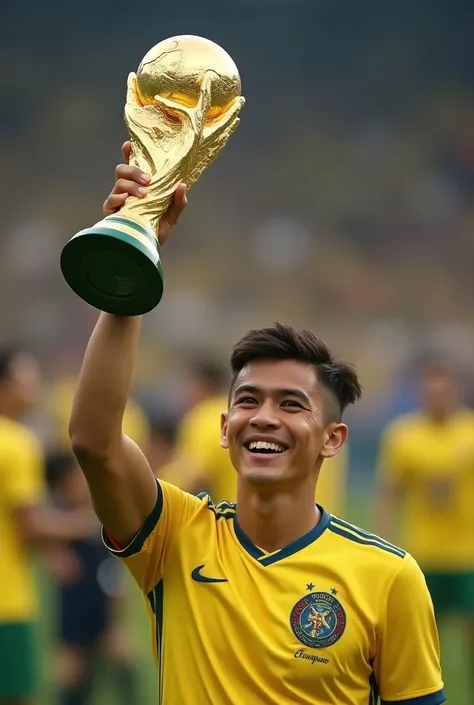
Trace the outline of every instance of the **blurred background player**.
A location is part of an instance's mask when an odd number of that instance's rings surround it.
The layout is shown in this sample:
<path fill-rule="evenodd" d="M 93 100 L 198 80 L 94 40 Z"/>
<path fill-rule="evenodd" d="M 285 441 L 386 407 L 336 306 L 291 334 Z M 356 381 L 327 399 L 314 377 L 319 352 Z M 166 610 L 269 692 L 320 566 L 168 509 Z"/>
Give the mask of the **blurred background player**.
<path fill-rule="evenodd" d="M 207 491 L 216 502 L 225 499 L 231 502 L 236 502 L 237 474 L 230 461 L 228 451 L 223 449 L 220 444 L 220 414 L 227 409 L 228 403 L 227 395 L 228 375 L 226 368 L 217 361 L 210 358 L 197 358 L 188 365 L 186 390 L 185 395 L 187 408 L 180 423 L 176 438 L 176 449 L 169 463 L 164 464 L 158 473 L 159 477 L 193 493 Z M 348 451 L 344 448 L 336 457 L 326 460 L 323 464 L 318 485 L 317 500 L 327 511 L 341 516 L 345 515 L 348 468 Z M 152 460 L 152 467 L 159 468 Z"/>
<path fill-rule="evenodd" d="M 159 409 L 150 410 L 149 417 L 149 437 L 147 446 L 145 446 L 146 454 L 151 467 L 157 476 L 161 476 L 162 472 L 167 472 L 167 468 L 171 469 L 176 453 L 176 441 L 179 424 L 179 419 L 177 414 L 173 414 L 169 410 Z"/>
<path fill-rule="evenodd" d="M 376 530 L 394 536 L 395 525 L 401 525 L 404 543 L 420 564 L 425 573 L 438 620 L 442 620 L 450 611 L 462 615 L 474 682 L 474 574 L 474 526 L 473 509 L 474 487 L 474 412 L 462 404 L 458 379 L 450 364 L 444 360 L 433 359 L 424 362 L 419 371 L 419 388 L 420 406 L 418 410 L 395 419 L 386 428 L 382 437 L 378 467 L 379 477 L 376 513 Z"/>
<path fill-rule="evenodd" d="M 169 463 L 162 467 L 159 476 L 163 479 L 168 479 L 181 488 L 194 493 L 207 491 L 217 502 L 217 498 L 235 501 L 236 489 L 236 476 L 227 451 L 220 447 L 220 419 L 222 411 L 227 408 L 226 388 L 227 370 L 219 363 L 210 359 L 196 359 L 188 365 L 185 377 L 185 410 L 177 430 L 175 452 Z"/>
<path fill-rule="evenodd" d="M 71 372 L 56 379 L 52 387 L 49 395 L 51 411 L 55 424 L 56 429 L 55 446 L 66 451 L 70 448 L 68 432 L 68 426 L 77 378 L 77 373 Z M 124 417 L 124 432 L 142 447 L 147 447 L 150 432 L 148 419 L 141 407 L 135 400 L 130 399 Z"/>
<path fill-rule="evenodd" d="M 90 535 L 96 524 L 90 509 L 68 512 L 54 511 L 43 504 L 45 496 L 43 455 L 39 440 L 21 420 L 35 402 L 41 377 L 38 363 L 33 356 L 19 349 L 0 350 L 0 560 L 1 570 L 0 593 L 0 704 L 5 705 L 20 705 L 34 703 L 38 687 L 38 654 L 35 648 L 35 626 L 38 613 L 38 600 L 32 549 L 37 547 L 45 552 L 63 552 L 62 542 L 78 537 Z"/>
<path fill-rule="evenodd" d="M 60 646 L 58 655 L 56 676 L 59 689 L 59 705 L 85 705 L 90 702 L 99 675 L 103 682 L 105 674 L 115 693 L 115 702 L 129 705 L 140 701 L 134 666 L 134 649 L 130 647 L 134 640 L 126 632 L 123 622 L 123 575 L 120 565 L 111 560 L 97 532 L 89 538 L 73 541 L 68 545 L 76 561 L 76 572 L 58 585 L 58 626 Z M 57 453 L 47 458 L 47 479 L 56 505 L 65 510 L 72 510 L 91 507 L 90 497 L 83 475 L 71 453 Z"/>

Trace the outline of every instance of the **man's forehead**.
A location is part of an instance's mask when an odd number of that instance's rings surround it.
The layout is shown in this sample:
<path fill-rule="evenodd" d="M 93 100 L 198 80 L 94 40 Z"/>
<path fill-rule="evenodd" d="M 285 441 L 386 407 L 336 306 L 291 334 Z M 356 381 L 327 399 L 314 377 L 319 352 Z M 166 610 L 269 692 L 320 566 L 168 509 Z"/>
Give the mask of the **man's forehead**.
<path fill-rule="evenodd" d="M 243 385 L 247 385 L 267 390 L 278 389 L 284 388 L 289 389 L 293 388 L 303 390 L 308 393 L 314 393 L 320 390 L 320 386 L 313 366 L 308 363 L 304 363 L 292 360 L 259 360 L 250 363 L 240 371 L 235 381 L 234 388 L 235 389 Z"/>

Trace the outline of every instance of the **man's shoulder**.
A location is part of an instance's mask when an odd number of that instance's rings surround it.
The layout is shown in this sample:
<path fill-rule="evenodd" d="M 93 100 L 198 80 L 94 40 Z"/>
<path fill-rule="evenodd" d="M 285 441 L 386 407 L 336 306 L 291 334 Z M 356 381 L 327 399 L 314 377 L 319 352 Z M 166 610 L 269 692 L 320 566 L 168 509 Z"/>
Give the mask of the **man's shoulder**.
<path fill-rule="evenodd" d="M 219 428 L 220 413 L 226 411 L 226 402 L 225 397 L 214 397 L 200 402 L 186 413 L 183 419 L 183 424 L 194 424 L 198 423 Z"/>
<path fill-rule="evenodd" d="M 9 449 L 17 447 L 25 448 L 25 446 L 29 449 L 35 450 L 39 449 L 40 445 L 39 439 L 31 428 L 25 424 L 5 417 L 0 417 L 0 447 Z"/>
<path fill-rule="evenodd" d="M 371 532 L 334 515 L 330 515 L 328 529 L 340 542 L 340 548 L 348 557 L 352 554 L 357 564 L 382 570 L 386 570 L 390 573 L 400 570 L 403 562 L 411 555 L 402 548 Z"/>
<path fill-rule="evenodd" d="M 217 502 L 214 502 L 211 496 L 205 492 L 201 492 L 195 496 L 210 513 L 210 515 L 216 519 L 223 518 L 231 518 L 235 516 L 236 512 L 236 503 L 224 499 Z"/>
<path fill-rule="evenodd" d="M 474 427 L 474 409 L 466 407 L 462 407 L 457 413 L 456 418 L 455 416 L 457 422 L 465 424 L 467 426 Z"/>
<path fill-rule="evenodd" d="M 385 429 L 386 433 L 395 435 L 396 434 L 402 435 L 417 432 L 424 425 L 425 421 L 423 414 L 419 411 L 413 411 L 397 416 L 386 424 Z"/>
<path fill-rule="evenodd" d="M 192 494 L 167 481 L 157 479 L 159 491 L 158 502 L 161 505 L 164 500 L 171 505 L 187 505 L 191 510 L 191 515 L 197 514 L 207 518 L 217 519 L 222 517 L 227 518 L 234 517 L 236 510 L 236 504 L 225 499 L 215 502 L 209 493 L 204 491 L 197 494 Z"/>

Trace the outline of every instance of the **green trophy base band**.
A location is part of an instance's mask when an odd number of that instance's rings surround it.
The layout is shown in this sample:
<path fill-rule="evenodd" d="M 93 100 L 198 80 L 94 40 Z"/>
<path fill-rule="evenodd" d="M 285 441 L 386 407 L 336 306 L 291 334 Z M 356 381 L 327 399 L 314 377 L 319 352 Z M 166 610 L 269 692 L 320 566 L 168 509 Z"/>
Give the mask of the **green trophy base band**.
<path fill-rule="evenodd" d="M 63 248 L 60 264 L 63 276 L 74 292 L 85 301 L 99 310 L 116 315 L 131 316 L 144 314 L 153 309 L 161 300 L 163 293 L 163 276 L 157 240 L 152 232 L 134 221 L 118 215 L 107 217 L 92 227 L 78 232 Z"/>

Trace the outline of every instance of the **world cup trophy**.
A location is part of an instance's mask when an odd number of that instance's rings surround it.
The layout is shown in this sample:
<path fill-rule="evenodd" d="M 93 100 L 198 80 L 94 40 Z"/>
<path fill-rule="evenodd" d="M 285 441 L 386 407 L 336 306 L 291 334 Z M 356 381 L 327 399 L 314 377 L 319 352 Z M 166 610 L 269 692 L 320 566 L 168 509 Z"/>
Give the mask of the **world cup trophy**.
<path fill-rule="evenodd" d="M 244 103 L 239 72 L 232 58 L 218 45 L 202 37 L 185 35 L 166 39 L 152 48 L 143 59 L 136 74 L 132 73 L 128 77 L 125 119 L 132 145 L 130 163 L 151 176 L 145 198 L 129 197 L 118 213 L 106 217 L 91 227 L 80 231 L 69 240 L 61 252 L 61 270 L 69 286 L 86 302 L 105 312 L 129 316 L 145 314 L 156 306 L 163 296 L 163 276 L 157 232 L 160 218 L 167 209 L 180 182 L 191 188 L 224 146 L 239 124 L 238 115 Z"/>

